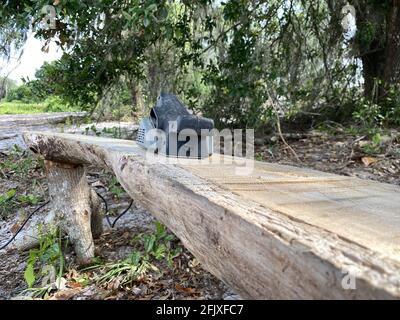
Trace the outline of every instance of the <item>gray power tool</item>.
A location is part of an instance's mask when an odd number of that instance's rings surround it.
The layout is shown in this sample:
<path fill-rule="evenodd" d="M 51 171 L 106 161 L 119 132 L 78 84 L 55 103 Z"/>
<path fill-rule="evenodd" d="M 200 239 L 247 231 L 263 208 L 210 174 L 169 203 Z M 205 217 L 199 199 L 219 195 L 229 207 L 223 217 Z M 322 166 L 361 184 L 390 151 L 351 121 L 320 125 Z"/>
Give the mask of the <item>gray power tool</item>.
<path fill-rule="evenodd" d="M 188 110 L 179 100 L 175 95 L 163 93 L 159 96 L 155 107 L 151 109 L 150 116 L 141 120 L 137 138 L 137 143 L 142 147 L 167 156 L 178 157 L 203 159 L 209 156 L 213 153 L 213 136 L 214 122 L 210 119 L 193 115 Z"/>

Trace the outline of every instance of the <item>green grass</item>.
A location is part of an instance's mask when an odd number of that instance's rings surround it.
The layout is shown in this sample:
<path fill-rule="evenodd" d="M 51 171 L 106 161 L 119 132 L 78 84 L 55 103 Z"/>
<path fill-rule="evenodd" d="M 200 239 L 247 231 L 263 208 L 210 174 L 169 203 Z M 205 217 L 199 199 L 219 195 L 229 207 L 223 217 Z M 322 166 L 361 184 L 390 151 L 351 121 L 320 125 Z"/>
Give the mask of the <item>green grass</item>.
<path fill-rule="evenodd" d="M 65 112 L 80 111 L 78 108 L 64 103 L 59 97 L 55 96 L 50 96 L 44 101 L 40 103 L 26 103 L 19 101 L 5 102 L 7 101 L 0 101 L 0 115 L 21 114 L 49 113 L 54 112 Z"/>
<path fill-rule="evenodd" d="M 21 114 L 43 113 L 44 113 L 47 108 L 46 104 L 43 103 L 39 104 L 35 104 L 31 103 L 29 104 L 18 102 L 0 102 L 0 115 Z"/>
<path fill-rule="evenodd" d="M 182 248 L 174 243 L 178 239 L 168 232 L 165 226 L 156 220 L 155 224 L 156 228 L 155 232 L 150 232 L 138 234 L 131 242 L 134 248 L 133 252 L 126 259 L 115 262 L 104 263 L 101 259 L 94 265 L 83 270 L 86 271 L 101 271 L 94 275 L 95 281 L 99 284 L 105 285 L 115 282 L 122 286 L 130 285 L 144 277 L 150 272 L 155 273 L 156 277 L 162 276 L 162 271 L 165 267 L 164 262 L 171 270 L 174 266 L 173 260 L 182 253 Z"/>

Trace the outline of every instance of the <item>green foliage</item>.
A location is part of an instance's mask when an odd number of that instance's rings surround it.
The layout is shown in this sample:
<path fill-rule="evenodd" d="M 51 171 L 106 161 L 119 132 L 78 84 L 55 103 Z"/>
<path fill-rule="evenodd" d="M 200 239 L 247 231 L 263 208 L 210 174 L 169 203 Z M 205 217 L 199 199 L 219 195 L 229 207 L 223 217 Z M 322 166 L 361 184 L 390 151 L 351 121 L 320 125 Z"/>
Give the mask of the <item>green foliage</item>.
<path fill-rule="evenodd" d="M 144 249 L 145 253 L 153 257 L 158 260 L 166 259 L 169 265 L 172 266 L 172 259 L 177 256 L 180 252 L 180 247 L 176 251 L 172 250 L 171 252 L 171 242 L 175 240 L 174 236 L 168 233 L 166 227 L 159 222 L 157 220 L 155 223 L 156 229 L 155 233 L 151 234 L 140 234 L 136 239 L 143 244 Z"/>
<path fill-rule="evenodd" d="M 43 100 L 43 96 L 41 96 L 35 88 L 33 84 L 35 82 L 25 82 L 24 84 L 13 89 L 8 92 L 6 99 L 9 102 L 15 101 L 19 101 L 23 103 L 38 103 L 42 101 Z"/>
<path fill-rule="evenodd" d="M 0 194 L 0 216 L 3 216 L 10 213 L 15 202 L 13 200 L 16 193 L 16 190 L 14 189 L 10 189 L 4 194 Z"/>
<path fill-rule="evenodd" d="M 102 132 L 103 131 L 99 131 L 96 127 L 97 126 L 93 125 L 90 127 L 86 127 L 85 130 L 85 134 L 87 135 L 89 134 L 89 130 L 90 131 L 97 136 L 100 136 Z"/>
<path fill-rule="evenodd" d="M 6 102 L 14 103 L 7 106 L 12 110 L 6 112 L 25 113 L 48 112 L 60 112 L 77 111 L 78 109 L 75 104 L 70 104 L 61 99 L 60 97 L 54 94 L 55 89 L 53 87 L 50 75 L 53 65 L 48 63 L 46 63 L 35 73 L 36 79 L 31 81 L 24 80 L 24 84 L 9 90 L 6 98 Z"/>
<path fill-rule="evenodd" d="M 263 161 L 264 159 L 264 155 L 261 153 L 256 153 L 255 156 L 255 160 L 258 161 Z"/>
<path fill-rule="evenodd" d="M 43 103 L 45 106 L 44 112 L 68 112 L 79 111 L 79 109 L 68 104 L 63 101 L 60 97 L 56 96 L 49 96 Z"/>
<path fill-rule="evenodd" d="M 207 0 L 183 1 L 162 1 L 148 0 L 108 1 L 71 0 L 54 3 L 57 15 L 56 28 L 49 30 L 39 23 L 35 23 L 37 37 L 47 40 L 55 39 L 65 52 L 60 60 L 43 66 L 36 74 L 37 80 L 24 84 L 18 99 L 34 99 L 33 94 L 44 99 L 50 95 L 59 96 L 63 102 L 86 109 L 100 108 L 100 114 L 131 115 L 137 106 L 134 99 L 138 88 L 143 88 L 143 98 L 150 106 L 161 90 L 178 93 L 191 108 L 215 119 L 217 126 L 224 126 L 261 129 L 268 128 L 276 119 L 276 113 L 287 120 L 314 125 L 326 120 L 349 122 L 352 114 L 364 125 L 372 122 L 377 125 L 398 125 L 399 103 L 399 89 L 386 95 L 385 100 L 363 99 L 362 72 L 367 72 L 368 68 L 361 69 L 358 56 L 364 64 L 367 54 L 385 52 L 388 12 L 393 4 L 389 1 L 362 0 L 357 3 L 357 33 L 353 39 L 344 38 L 341 10 L 348 2 L 343 0 L 283 1 L 253 2 L 237 0 L 218 2 Z M 10 2 L 0 10 L 0 24 L 15 36 L 15 28 L 26 32 L 30 20 L 40 21 L 43 16 L 40 9 L 49 1 L 42 0 L 33 2 L 26 0 L 19 5 Z M 383 65 L 385 61 L 376 60 L 376 64 Z M 385 83 L 378 83 L 379 90 L 384 87 Z M 367 75 L 380 78 L 382 74 Z M 11 18 L 15 26 L 7 24 Z M 278 111 L 272 102 L 278 102 Z"/>
<path fill-rule="evenodd" d="M 8 191 L 3 194 L 0 194 L 0 216 L 5 216 L 9 215 L 12 211 L 18 207 L 23 206 L 32 205 L 36 205 L 38 204 L 40 200 L 38 196 L 31 194 L 26 195 L 22 194 L 17 196 L 17 190 L 15 189 L 9 189 Z"/>
<path fill-rule="evenodd" d="M 14 189 L 9 189 L 11 190 L 7 191 L 5 195 L 0 195 L 0 204 L 2 204 L 6 202 L 11 200 L 15 195 L 16 194 L 16 190 Z"/>
<path fill-rule="evenodd" d="M 17 189 L 10 189 L 3 194 L 0 194 L 0 217 L 6 217 L 12 213 L 13 211 L 22 206 L 35 205 L 39 203 L 41 197 L 37 195 L 31 194 L 21 194 L 17 195 Z"/>
<path fill-rule="evenodd" d="M 122 139 L 122 134 L 121 129 L 120 127 L 116 127 L 108 128 L 104 127 L 102 131 L 103 133 L 111 135 L 112 138 L 117 139 Z"/>
<path fill-rule="evenodd" d="M 106 263 L 100 262 L 93 266 L 85 269 L 82 271 L 101 271 L 95 277 L 95 281 L 101 284 L 107 284 L 111 282 L 117 283 L 121 286 L 131 285 L 135 282 L 146 276 L 151 272 L 158 274 L 162 273 L 156 264 L 165 261 L 170 268 L 173 264 L 173 259 L 180 255 L 182 249 L 179 247 L 173 249 L 172 243 L 176 238 L 168 233 L 165 227 L 161 223 L 156 222 L 156 229 L 154 233 L 148 233 L 140 234 L 134 238 L 133 242 L 134 248 L 133 252 L 124 260 L 117 262 Z"/>
<path fill-rule="evenodd" d="M 385 116 L 382 113 L 382 109 L 380 105 L 372 103 L 369 102 L 364 99 L 362 99 L 353 114 L 354 119 L 360 122 L 363 126 L 368 127 L 372 127 L 382 125 L 383 121 L 385 120 Z"/>
<path fill-rule="evenodd" d="M 45 100 L 38 103 L 27 103 L 20 101 L 4 102 L 0 102 L 0 115 L 23 114 L 29 114 L 53 112 L 70 112 L 79 111 L 78 107 L 74 107 L 63 102 L 59 97 L 55 96 L 51 96 Z"/>
<path fill-rule="evenodd" d="M 118 198 L 120 198 L 125 192 L 123 188 L 121 186 L 116 177 L 112 177 L 112 178 L 109 185 L 109 189 L 114 196 Z"/>
<path fill-rule="evenodd" d="M 117 279 L 120 286 L 131 284 L 139 279 L 143 276 L 150 270 L 157 272 L 160 270 L 148 261 L 148 256 L 143 256 L 140 252 L 134 251 L 128 258 L 120 262 L 114 263 L 109 263 L 102 265 L 98 265 L 93 267 L 85 270 L 92 270 L 100 268 L 101 272 L 95 279 L 97 283 L 102 284 L 108 283 Z"/>
<path fill-rule="evenodd" d="M 28 205 L 26 204 L 33 205 L 37 205 L 39 202 L 39 198 L 35 195 L 29 194 L 27 195 L 20 195 L 18 198 L 19 203 L 21 203 L 23 205 Z"/>
<path fill-rule="evenodd" d="M 7 78 L 3 77 L 0 77 L 0 100 L 2 100 L 5 96 L 8 91 L 13 90 L 17 87 L 16 83 L 14 80 Z"/>
<path fill-rule="evenodd" d="M 400 125 L 400 86 L 390 86 L 386 88 L 385 95 L 380 99 L 379 103 L 369 100 L 364 97 L 360 97 L 355 103 L 355 109 L 353 113 L 353 118 L 361 125 L 366 128 L 371 128 L 392 125 Z"/>
<path fill-rule="evenodd" d="M 8 158 L 4 161 L 0 163 L 0 168 L 6 173 L 10 172 L 20 177 L 23 177 L 27 175 L 29 171 L 34 169 L 38 166 L 42 166 L 43 162 L 35 158 L 30 153 L 26 154 L 18 145 L 14 145 L 10 153 Z"/>
<path fill-rule="evenodd" d="M 380 154 L 382 151 L 381 139 L 381 135 L 379 131 L 373 130 L 372 129 L 370 133 L 371 139 L 372 140 L 368 143 L 362 146 L 362 151 L 367 154 L 372 155 Z"/>
<path fill-rule="evenodd" d="M 376 23 L 373 23 L 368 21 L 360 25 L 356 35 L 356 39 L 359 44 L 364 47 L 368 47 L 372 41 L 376 38 L 378 30 L 378 27 Z"/>
<path fill-rule="evenodd" d="M 39 231 L 40 236 L 39 239 L 39 248 L 30 250 L 26 268 L 24 273 L 24 277 L 28 287 L 28 292 L 32 291 L 35 297 L 47 295 L 55 287 L 60 285 L 64 271 L 64 256 L 62 250 L 61 230 L 53 227 L 45 232 L 40 228 Z M 42 277 L 42 287 L 31 290 L 36 281 Z"/>
<path fill-rule="evenodd" d="M 0 171 L 6 178 L 13 177 L 20 179 L 29 176 L 34 171 L 43 170 L 44 165 L 42 160 L 33 157 L 31 153 L 27 153 L 21 150 L 18 146 L 14 146 L 7 158 L 0 162 Z M 15 210 L 22 206 L 33 205 L 37 205 L 43 197 L 42 192 L 29 193 L 21 188 L 12 188 L 0 195 L 0 217 L 5 218 Z M 31 180 L 33 190 L 37 184 L 36 179 Z"/>
<path fill-rule="evenodd" d="M 392 124 L 396 126 L 400 126 L 400 85 L 395 85 L 387 86 L 385 94 L 380 103 L 382 110 L 382 115 L 384 120 L 384 124 L 388 125 Z"/>

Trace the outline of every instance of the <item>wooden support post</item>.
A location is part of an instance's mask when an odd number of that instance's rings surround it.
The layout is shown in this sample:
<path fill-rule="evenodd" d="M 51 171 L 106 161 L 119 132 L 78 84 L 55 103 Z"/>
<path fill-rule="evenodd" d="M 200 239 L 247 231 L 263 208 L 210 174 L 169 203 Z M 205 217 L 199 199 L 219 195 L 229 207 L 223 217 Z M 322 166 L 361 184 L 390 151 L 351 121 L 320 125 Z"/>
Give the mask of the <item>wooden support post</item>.
<path fill-rule="evenodd" d="M 86 176 L 85 166 L 60 163 L 46 160 L 45 164 L 47 175 L 52 208 L 64 232 L 68 234 L 70 240 L 74 245 L 78 263 L 83 265 L 91 262 L 94 256 L 94 246 L 92 234 L 92 225 L 97 237 L 102 231 L 101 215 L 99 213 L 100 204 L 96 194 L 89 186 Z"/>

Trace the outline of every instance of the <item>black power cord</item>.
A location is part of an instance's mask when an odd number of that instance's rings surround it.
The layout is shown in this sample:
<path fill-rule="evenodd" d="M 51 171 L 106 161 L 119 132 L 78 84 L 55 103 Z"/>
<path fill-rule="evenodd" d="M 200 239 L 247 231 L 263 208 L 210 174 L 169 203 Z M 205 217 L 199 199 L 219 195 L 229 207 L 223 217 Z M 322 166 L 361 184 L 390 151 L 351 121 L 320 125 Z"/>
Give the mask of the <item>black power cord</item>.
<path fill-rule="evenodd" d="M 96 192 L 99 197 L 103 202 L 105 206 L 105 215 L 107 222 L 110 227 L 110 228 L 114 228 L 117 221 L 125 215 L 131 208 L 133 204 L 133 200 L 132 199 L 127 209 L 125 209 L 122 213 L 118 215 L 116 219 L 112 223 L 108 215 L 109 211 L 108 206 L 108 204 L 106 200 L 100 193 Z M 106 190 L 106 188 L 102 186 L 96 186 L 97 188 L 101 188 L 105 190 Z"/>
<path fill-rule="evenodd" d="M 108 215 L 106 214 L 109 212 L 108 209 L 108 204 L 104 197 L 100 194 L 101 193 L 96 192 L 99 197 L 103 202 L 105 206 L 105 217 L 110 227 L 112 227 L 112 224 Z"/>
<path fill-rule="evenodd" d="M 117 221 L 129 211 L 133 204 L 133 200 L 132 199 L 128 207 L 119 215 L 117 217 L 112 224 L 111 228 L 114 228 L 116 223 L 117 223 Z"/>
<path fill-rule="evenodd" d="M 15 239 L 25 226 L 27 223 L 32 217 L 32 216 L 43 208 L 48 204 L 51 202 L 49 201 L 46 202 L 32 212 L 26 219 L 17 231 L 9 241 L 4 245 L 0 247 L 0 251 L 4 249 L 9 245 L 10 245 L 13 240 Z"/>

